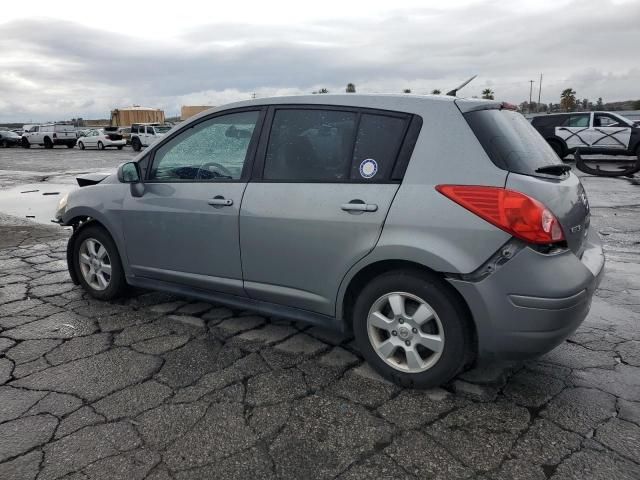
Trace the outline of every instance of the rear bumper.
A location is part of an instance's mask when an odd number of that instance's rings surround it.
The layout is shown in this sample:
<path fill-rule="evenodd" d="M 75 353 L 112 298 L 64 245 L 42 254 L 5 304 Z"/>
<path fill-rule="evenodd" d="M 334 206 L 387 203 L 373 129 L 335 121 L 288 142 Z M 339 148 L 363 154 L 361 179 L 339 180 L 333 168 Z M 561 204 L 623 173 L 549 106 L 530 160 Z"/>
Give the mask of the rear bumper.
<path fill-rule="evenodd" d="M 552 255 L 545 255 L 526 247 L 493 274 L 477 282 L 449 279 L 450 283 L 460 292 L 469 306 L 477 328 L 479 359 L 520 359 L 538 356 L 547 352 L 562 342 L 576 330 L 588 314 L 592 298 L 604 272 L 604 257 L 599 238 L 591 231 L 582 258 L 578 258 L 570 251 Z"/>
<path fill-rule="evenodd" d="M 123 140 L 113 140 L 105 139 L 104 143 L 105 147 L 109 147 L 124 146 L 126 145 L 126 140 L 122 139 Z"/>

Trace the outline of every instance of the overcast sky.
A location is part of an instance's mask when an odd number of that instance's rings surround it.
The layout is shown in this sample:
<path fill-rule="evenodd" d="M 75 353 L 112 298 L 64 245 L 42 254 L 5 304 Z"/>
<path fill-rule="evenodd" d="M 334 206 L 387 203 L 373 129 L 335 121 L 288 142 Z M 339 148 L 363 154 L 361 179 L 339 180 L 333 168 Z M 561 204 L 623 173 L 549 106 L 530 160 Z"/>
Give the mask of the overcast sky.
<path fill-rule="evenodd" d="M 135 104 L 163 108 L 168 116 L 178 114 L 181 104 L 219 104 L 249 98 L 254 91 L 259 96 L 306 93 L 325 86 L 332 92 L 343 92 L 347 82 L 355 82 L 358 92 L 399 92 L 408 87 L 415 93 L 450 89 L 475 73 L 479 77 L 459 94 L 465 96 L 479 95 L 483 88 L 491 87 L 499 99 L 516 103 L 529 99 L 529 80 L 535 80 L 533 99 L 537 99 L 539 73 L 543 73 L 542 101 L 558 102 L 561 89 L 573 86 L 579 98 L 613 100 L 640 99 L 640 0 L 505 0 L 389 1 L 235 1 L 109 2 L 30 0 L 19 7 L 4 5 L 0 16 L 0 122 L 84 118 L 108 118 L 110 109 Z"/>

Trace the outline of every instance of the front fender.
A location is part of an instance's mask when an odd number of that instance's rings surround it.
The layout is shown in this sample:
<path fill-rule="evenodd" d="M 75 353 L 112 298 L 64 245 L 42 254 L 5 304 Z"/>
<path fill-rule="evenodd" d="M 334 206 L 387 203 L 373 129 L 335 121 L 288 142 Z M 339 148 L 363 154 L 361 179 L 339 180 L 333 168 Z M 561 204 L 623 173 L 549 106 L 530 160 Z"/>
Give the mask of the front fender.
<path fill-rule="evenodd" d="M 123 200 L 124 196 L 115 191 L 113 187 L 121 188 L 128 193 L 129 185 L 99 185 L 84 187 L 75 191 L 70 195 L 66 211 L 62 216 L 62 226 L 77 225 L 77 219 L 85 219 L 89 218 L 98 223 L 107 230 L 117 246 L 126 276 L 130 274 L 126 253 L 125 243 L 120 219 Z"/>

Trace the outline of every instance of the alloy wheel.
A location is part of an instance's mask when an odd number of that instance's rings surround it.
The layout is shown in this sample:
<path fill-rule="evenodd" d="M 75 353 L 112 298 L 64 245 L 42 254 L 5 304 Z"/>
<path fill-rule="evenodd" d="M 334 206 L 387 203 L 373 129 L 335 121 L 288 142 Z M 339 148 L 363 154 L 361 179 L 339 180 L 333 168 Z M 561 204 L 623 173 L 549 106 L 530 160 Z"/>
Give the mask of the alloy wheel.
<path fill-rule="evenodd" d="M 392 292 L 382 296 L 374 302 L 368 314 L 367 321 L 367 328 L 369 339 L 374 350 L 383 361 L 393 368 L 408 373 L 419 373 L 427 370 L 434 366 L 441 357 L 445 341 L 444 330 L 440 319 L 434 309 L 424 300 L 412 294 L 405 292 Z"/>
<path fill-rule="evenodd" d="M 97 240 L 93 238 L 88 238 L 84 240 L 79 249 L 79 257 L 78 259 L 81 272 L 87 284 L 92 288 L 99 291 L 104 290 L 109 287 L 111 280 L 112 265 L 109 255 L 105 247 Z"/>

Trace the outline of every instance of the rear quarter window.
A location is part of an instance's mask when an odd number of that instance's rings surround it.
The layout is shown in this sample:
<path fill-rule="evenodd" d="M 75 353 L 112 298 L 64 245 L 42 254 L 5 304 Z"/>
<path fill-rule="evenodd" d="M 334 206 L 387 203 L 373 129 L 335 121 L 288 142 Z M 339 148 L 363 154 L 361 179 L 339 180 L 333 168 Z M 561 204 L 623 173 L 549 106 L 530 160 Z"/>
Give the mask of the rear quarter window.
<path fill-rule="evenodd" d="M 537 130 L 519 113 L 509 110 L 503 110 L 492 109 L 471 112 L 464 114 L 465 118 L 485 151 L 491 160 L 498 168 L 515 173 L 537 176 L 547 176 L 536 173 L 536 170 L 541 167 L 560 163 L 558 157 Z"/>

